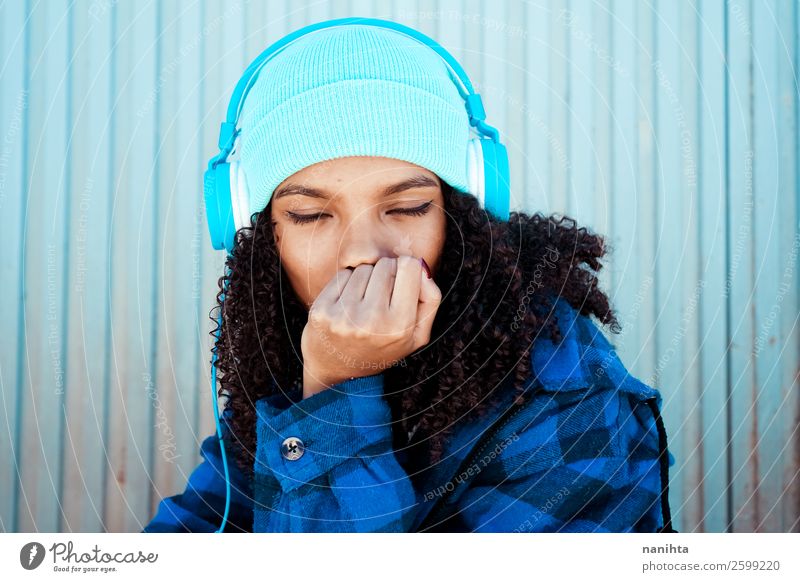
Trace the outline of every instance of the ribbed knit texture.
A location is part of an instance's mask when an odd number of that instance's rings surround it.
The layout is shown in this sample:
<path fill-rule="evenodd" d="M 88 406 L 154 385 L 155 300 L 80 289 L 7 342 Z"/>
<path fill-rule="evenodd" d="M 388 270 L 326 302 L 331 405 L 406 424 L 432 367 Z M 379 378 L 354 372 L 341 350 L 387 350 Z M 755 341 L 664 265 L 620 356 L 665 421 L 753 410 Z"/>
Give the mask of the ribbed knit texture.
<path fill-rule="evenodd" d="M 445 62 L 430 48 L 396 31 L 365 25 L 349 25 L 312 32 L 292 43 L 264 66 L 245 101 L 240 122 L 240 158 L 250 194 L 249 214 L 263 210 L 278 185 L 299 170 L 319 162 L 346 156 L 377 156 L 398 159 L 424 167 L 461 192 L 468 192 L 467 147 L 470 137 L 470 126 L 464 102 Z"/>

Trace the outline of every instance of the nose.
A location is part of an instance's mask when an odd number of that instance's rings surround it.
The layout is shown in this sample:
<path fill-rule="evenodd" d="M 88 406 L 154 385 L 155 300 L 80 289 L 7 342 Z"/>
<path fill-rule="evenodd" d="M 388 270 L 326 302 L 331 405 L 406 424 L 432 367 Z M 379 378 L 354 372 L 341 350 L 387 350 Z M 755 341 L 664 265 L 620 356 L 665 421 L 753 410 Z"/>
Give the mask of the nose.
<path fill-rule="evenodd" d="M 338 251 L 338 258 L 339 268 L 354 268 L 361 264 L 376 264 L 381 257 L 388 256 L 394 256 L 391 251 L 392 247 L 390 234 L 384 226 L 376 222 L 367 212 L 360 217 L 354 218 L 347 226 L 343 232 Z"/>

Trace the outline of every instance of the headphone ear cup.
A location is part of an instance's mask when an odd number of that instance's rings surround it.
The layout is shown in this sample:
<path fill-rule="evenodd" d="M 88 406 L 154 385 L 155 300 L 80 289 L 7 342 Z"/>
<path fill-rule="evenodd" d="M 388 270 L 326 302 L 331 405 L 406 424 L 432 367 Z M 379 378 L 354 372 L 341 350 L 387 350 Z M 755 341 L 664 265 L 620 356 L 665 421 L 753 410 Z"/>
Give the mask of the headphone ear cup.
<path fill-rule="evenodd" d="M 509 165 L 507 151 L 504 145 L 491 139 L 481 139 L 483 158 L 483 167 L 485 204 L 484 208 L 501 220 L 507 220 L 509 215 L 509 196 L 510 192 L 509 183 Z"/>
<path fill-rule="evenodd" d="M 484 169 L 483 152 L 480 138 L 474 138 L 469 141 L 467 151 L 467 166 L 468 164 L 467 172 L 469 184 L 469 190 L 478 200 L 481 208 L 484 208 Z"/>
<path fill-rule="evenodd" d="M 498 197 L 494 206 L 500 219 L 506 221 L 508 220 L 510 212 L 510 198 L 511 194 L 510 187 L 510 171 L 509 158 L 506 146 L 499 142 L 495 142 L 494 147 L 496 152 L 497 172 L 498 185 L 497 192 Z"/>
<path fill-rule="evenodd" d="M 214 167 L 207 170 L 204 174 L 204 200 L 210 237 L 213 248 L 219 250 L 225 249 L 232 250 L 235 231 L 234 224 L 233 210 L 231 205 L 230 186 L 230 168 L 228 163 L 219 163 Z"/>

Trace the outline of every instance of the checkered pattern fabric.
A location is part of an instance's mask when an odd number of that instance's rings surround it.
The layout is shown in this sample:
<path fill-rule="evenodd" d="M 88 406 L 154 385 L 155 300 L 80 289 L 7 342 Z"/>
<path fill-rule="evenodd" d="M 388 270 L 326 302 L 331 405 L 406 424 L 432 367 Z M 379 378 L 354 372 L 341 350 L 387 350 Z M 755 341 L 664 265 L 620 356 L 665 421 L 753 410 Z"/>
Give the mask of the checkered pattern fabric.
<path fill-rule="evenodd" d="M 393 450 L 390 408 L 383 397 L 383 373 L 348 380 L 303 400 L 300 389 L 257 401 L 257 447 L 253 481 L 249 483 L 230 460 L 232 499 L 227 531 L 280 532 L 647 532 L 672 531 L 668 499 L 668 467 L 676 462 L 667 449 L 666 436 L 660 416 L 661 394 L 629 374 L 601 330 L 561 299 L 555 306 L 564 339 L 556 345 L 542 333 L 531 351 L 533 369 L 532 396 L 523 407 L 503 407 L 455 431 L 446 451 L 446 461 L 429 472 L 410 476 L 405 469 L 406 452 Z M 212 532 L 219 528 L 225 504 L 225 483 L 218 441 L 215 435 L 204 439 L 200 451 L 204 461 L 194 470 L 183 493 L 162 500 L 157 513 L 143 532 Z M 293 461 L 283 456 L 282 447 L 289 436 L 302 440 L 304 453 Z"/>

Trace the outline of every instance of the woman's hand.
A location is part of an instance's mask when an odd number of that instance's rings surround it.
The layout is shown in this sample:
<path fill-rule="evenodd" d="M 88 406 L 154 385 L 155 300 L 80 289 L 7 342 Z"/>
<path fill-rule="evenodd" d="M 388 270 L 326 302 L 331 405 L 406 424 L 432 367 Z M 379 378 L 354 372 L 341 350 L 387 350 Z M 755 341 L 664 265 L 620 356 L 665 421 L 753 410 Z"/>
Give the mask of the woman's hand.
<path fill-rule="evenodd" d="M 309 310 L 309 320 L 303 331 L 301 343 L 304 364 L 303 395 L 304 399 L 346 379 L 371 375 L 390 366 L 429 342 L 434 318 L 442 299 L 441 291 L 432 278 L 428 278 L 419 259 L 411 256 L 401 256 L 397 258 L 382 258 L 374 265 L 362 264 L 353 269 L 340 269 L 314 301 Z"/>

